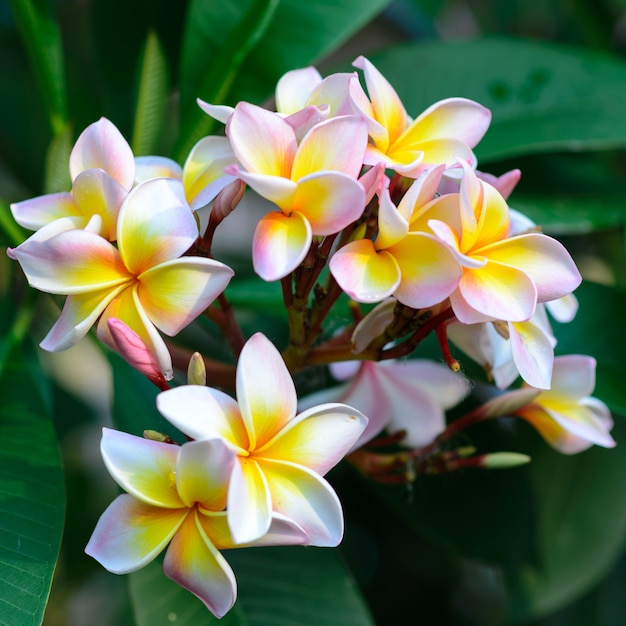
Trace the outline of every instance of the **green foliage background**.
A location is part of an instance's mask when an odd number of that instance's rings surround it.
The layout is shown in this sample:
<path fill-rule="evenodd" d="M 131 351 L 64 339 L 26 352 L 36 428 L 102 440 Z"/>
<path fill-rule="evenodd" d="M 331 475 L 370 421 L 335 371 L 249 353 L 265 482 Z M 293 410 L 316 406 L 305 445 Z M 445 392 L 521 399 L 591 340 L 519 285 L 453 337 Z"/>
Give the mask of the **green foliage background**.
<path fill-rule="evenodd" d="M 501 472 L 473 472 L 418 478 L 412 490 L 374 486 L 343 466 L 329 476 L 345 505 L 347 531 L 343 545 L 336 551 L 307 548 L 259 549 L 229 553 L 239 579 L 239 603 L 221 623 L 231 626 L 390 625 L 405 623 L 470 626 L 617 626 L 626 622 L 626 481 L 624 364 L 626 293 L 624 226 L 626 211 L 626 38 L 623 33 L 626 5 L 623 0 L 500 1 L 398 0 L 182 0 L 0 1 L 0 246 L 17 246 L 26 236 L 10 217 L 9 202 L 68 188 L 67 157 L 80 130 L 103 115 L 111 119 L 131 142 L 136 154 L 167 154 L 182 162 L 196 139 L 217 130 L 195 104 L 196 96 L 215 103 L 266 102 L 284 71 L 320 62 L 324 70 L 346 69 L 357 54 L 367 54 L 396 88 L 413 116 L 441 97 L 471 97 L 493 110 L 493 125 L 477 150 L 480 168 L 497 174 L 518 166 L 524 175 L 510 202 L 568 245 L 588 281 L 577 293 L 581 307 L 575 322 L 557 328 L 557 353 L 591 353 L 598 361 L 597 395 L 614 411 L 616 450 L 593 449 L 571 458 L 552 452 L 526 424 L 501 422 L 479 426 L 467 434 L 481 451 L 514 450 L 533 456 L 530 466 Z M 124 580 L 104 572 L 81 552 L 97 519 L 115 493 L 98 460 L 99 427 L 108 419 L 127 432 L 167 428 L 154 409 L 154 388 L 113 355 L 109 355 L 115 392 L 111 418 L 57 380 L 64 363 L 46 359 L 43 366 L 34 346 L 55 315 L 52 301 L 29 291 L 17 267 L 5 258 L 0 260 L 0 625 L 158 625 L 202 626 L 216 622 L 193 597 L 162 576 L 158 562 Z M 280 335 L 281 319 L 275 314 L 280 292 L 243 271 L 228 289 L 231 300 L 242 312 L 244 327 Z M 198 332 L 209 345 L 216 345 L 216 331 L 206 324 Z"/>

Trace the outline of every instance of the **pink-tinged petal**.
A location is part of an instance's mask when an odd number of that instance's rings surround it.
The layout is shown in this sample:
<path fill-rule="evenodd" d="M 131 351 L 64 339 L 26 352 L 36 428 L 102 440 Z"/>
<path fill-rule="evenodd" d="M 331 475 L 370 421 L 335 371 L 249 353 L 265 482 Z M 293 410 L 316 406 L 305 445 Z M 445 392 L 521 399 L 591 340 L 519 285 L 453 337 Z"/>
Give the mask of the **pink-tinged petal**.
<path fill-rule="evenodd" d="M 432 201 L 436 196 L 437 190 L 443 174 L 445 170 L 445 166 L 441 165 L 423 171 L 406 192 L 402 198 L 398 206 L 398 210 L 404 217 L 407 221 L 414 222 L 416 217 L 421 213 L 420 209 Z"/>
<path fill-rule="evenodd" d="M 294 383 L 280 354 L 274 345 L 262 333 L 255 333 L 245 344 L 238 361 L 236 377 L 237 396 L 242 417 L 250 439 L 250 451 L 262 446 L 290 421 L 295 417 L 297 406 L 297 398 Z"/>
<path fill-rule="evenodd" d="M 116 288 L 93 291 L 86 294 L 71 295 L 66 300 L 61 315 L 40 344 L 41 349 L 52 352 L 62 351 L 71 347 L 84 337 L 112 300 L 127 288 L 123 285 Z"/>
<path fill-rule="evenodd" d="M 554 391 L 572 398 L 579 399 L 591 395 L 594 391 L 596 379 L 596 361 L 593 357 L 585 355 L 566 355 L 555 358 L 552 382 L 552 388 Z"/>
<path fill-rule="evenodd" d="M 311 227 L 308 221 L 301 213 L 297 212 L 287 216 L 280 212 L 269 212 L 257 224 L 253 238 L 252 255 L 254 270 L 263 279 L 267 281 L 273 281 L 281 279 L 297 268 L 304 259 L 310 247 L 312 239 Z"/>
<path fill-rule="evenodd" d="M 71 177 L 73 181 L 80 173 L 89 169 L 98 168 L 103 170 L 127 190 L 131 189 L 134 183 L 135 171 L 134 157 L 130 146 L 113 123 L 104 117 L 87 127 L 81 134 L 75 144 L 70 155 L 69 165 Z"/>
<path fill-rule="evenodd" d="M 367 425 L 369 419 L 354 407 L 333 403 L 314 407 L 303 412 L 290 422 L 267 443 L 255 451 L 255 456 L 302 465 L 320 474 L 324 475 L 342 459 L 353 446 Z"/>
<path fill-rule="evenodd" d="M 332 274 L 339 285 L 352 299 L 360 302 L 373 303 L 378 302 L 394 293 L 400 283 L 402 276 L 397 262 L 393 255 L 385 251 L 377 252 L 372 241 L 368 239 L 351 242 L 337 251 L 332 257 L 329 266 Z"/>
<path fill-rule="evenodd" d="M 48 194 L 11 204 L 10 207 L 13 217 L 18 224 L 27 229 L 32 230 L 37 230 L 53 221 L 63 217 L 70 217 L 80 215 L 72 194 L 68 192 L 59 192 L 61 193 Z"/>
<path fill-rule="evenodd" d="M 407 165 L 414 159 L 413 155 L 418 151 L 422 154 L 421 163 L 426 166 L 443 164 L 451 168 L 460 159 L 474 164 L 476 159 L 471 150 L 463 143 L 457 139 L 445 139 L 441 138 L 411 144 L 397 143 L 391 146 L 388 151 L 389 158 L 400 166 Z M 420 174 L 421 170 L 409 170 L 405 174 L 414 177 Z"/>
<path fill-rule="evenodd" d="M 546 308 L 555 320 L 562 323 L 567 323 L 572 321 L 576 316 L 578 309 L 578 301 L 572 293 L 559 298 L 545 303 Z"/>
<path fill-rule="evenodd" d="M 164 574 L 199 598 L 214 615 L 221 618 L 231 609 L 235 601 L 237 592 L 235 576 L 227 562 L 211 542 L 204 529 L 201 517 L 196 511 L 186 517 L 183 524 L 174 537 L 166 553 L 163 565 Z"/>
<path fill-rule="evenodd" d="M 374 166 L 382 163 L 385 167 L 405 176 L 411 178 L 417 178 L 421 173 L 424 154 L 422 150 L 418 149 L 397 151 L 392 155 L 383 152 L 376 146 L 369 144 L 363 158 L 363 164 Z"/>
<path fill-rule="evenodd" d="M 234 107 L 223 105 L 214 105 L 197 98 L 196 101 L 199 107 L 208 115 L 214 119 L 224 124 L 226 124 L 228 120 L 234 111 Z"/>
<path fill-rule="evenodd" d="M 225 289 L 234 273 L 231 268 L 215 260 L 198 257 L 183 257 L 156 266 L 139 275 L 138 280 L 138 297 L 146 314 L 155 325 L 167 335 L 173 336 L 185 327 L 206 309 Z"/>
<path fill-rule="evenodd" d="M 225 509 L 227 497 L 228 485 L 235 460 L 236 452 L 219 438 L 187 442 L 181 447 L 176 468 L 176 483 L 179 496 L 186 506 L 191 507 L 197 503 L 206 509 L 212 511 L 221 511 Z"/>
<path fill-rule="evenodd" d="M 501 394 L 487 401 L 481 408 L 481 414 L 488 418 L 507 416 L 517 414 L 517 412 L 523 409 L 525 411 L 528 405 L 529 407 L 541 392 L 533 388 L 521 388 Z"/>
<path fill-rule="evenodd" d="M 477 171 L 477 177 L 493 186 L 502 196 L 506 200 L 515 188 L 521 177 L 521 172 L 518 168 L 507 172 L 498 177 L 488 173 Z"/>
<path fill-rule="evenodd" d="M 579 286 L 582 279 L 578 270 L 570 255 L 561 243 L 549 236 L 534 233 L 515 237 L 482 248 L 479 253 L 493 260 L 520 269 L 531 278 L 537 289 L 537 296 L 539 303 L 554 300 L 570 293 Z"/>
<path fill-rule="evenodd" d="M 301 142 L 295 156 L 291 173 L 291 179 L 297 181 L 310 174 L 322 171 L 333 171 L 342 172 L 353 178 L 359 176 L 363 163 L 363 158 L 368 141 L 367 127 L 364 121 L 356 116 L 342 116 L 319 123 L 308 132 Z"/>
<path fill-rule="evenodd" d="M 275 97 L 277 111 L 283 114 L 289 115 L 301 110 L 308 104 L 308 98 L 314 88 L 318 86 L 322 81 L 322 76 L 316 68 L 312 67 L 308 67 L 300 69 L 292 70 L 283 75 L 279 80 L 276 86 Z"/>
<path fill-rule="evenodd" d="M 101 443 L 101 451 L 104 462 L 109 472 L 114 479 L 126 492 L 145 503 L 158 507 L 173 509 L 185 507 L 176 490 L 176 463 L 181 449 L 178 445 L 164 443 L 146 439 L 104 427 Z"/>
<path fill-rule="evenodd" d="M 351 109 L 365 120 L 368 126 L 368 133 L 371 138 L 379 149 L 381 155 L 385 155 L 384 154 L 389 145 L 389 135 L 387 129 L 375 119 L 375 114 L 374 109 L 360 83 L 357 76 L 348 81 L 349 93 L 349 102 Z"/>
<path fill-rule="evenodd" d="M 99 215 L 102 219 L 102 225 L 101 236 L 112 241 L 116 239 L 116 230 L 117 220 L 120 208 L 128 193 L 128 191 L 102 170 L 92 169 L 80 173 L 75 179 L 73 185 L 73 193 L 76 204 L 81 214 L 88 218 L 94 215 Z"/>
<path fill-rule="evenodd" d="M 383 189 L 388 188 L 390 182 L 389 178 L 385 175 L 385 169 L 384 164 L 380 163 L 370 168 L 359 178 L 359 183 L 363 186 L 365 193 L 365 203 L 366 205 L 373 199 L 374 195 Z"/>
<path fill-rule="evenodd" d="M 409 118 L 399 97 L 395 90 L 372 63 L 361 55 L 352 63 L 356 67 L 363 70 L 365 81 L 376 119 L 381 124 L 388 130 L 389 143 L 393 143 L 405 130 L 409 122 Z M 387 149 L 383 146 L 379 146 L 383 150 Z"/>
<path fill-rule="evenodd" d="M 542 407 L 545 411 L 553 420 L 570 433 L 592 443 L 603 447 L 610 448 L 614 447 L 616 443 L 607 430 L 604 423 L 596 418 L 596 413 L 591 408 L 580 403 L 576 403 L 572 402 L 570 406 L 564 405 L 556 410 L 549 406 Z"/>
<path fill-rule="evenodd" d="M 297 187 L 297 183 L 289 179 L 271 175 L 246 172 L 235 166 L 230 166 L 224 169 L 229 174 L 242 180 L 262 197 L 274 203 L 287 213 L 291 212 L 293 200 Z"/>
<path fill-rule="evenodd" d="M 116 350 L 129 364 L 140 372 L 158 387 L 162 389 L 167 384 L 161 368 L 159 361 L 139 335 L 119 319 L 112 317 L 107 319 L 107 325 Z"/>
<path fill-rule="evenodd" d="M 152 561 L 167 545 L 180 527 L 188 513 L 187 508 L 173 509 L 165 509 L 146 504 L 127 494 L 122 494 L 113 501 L 101 516 L 85 549 L 86 554 L 94 558 L 107 570 L 116 574 L 125 574 L 138 570 Z"/>
<path fill-rule="evenodd" d="M 331 374 L 336 380 L 345 381 L 354 377 L 358 372 L 362 365 L 362 361 L 353 360 L 351 361 L 343 361 L 330 363 L 328 367 Z M 307 408 L 314 406 L 309 404 Z M 317 404 L 322 404 L 321 402 Z"/>
<path fill-rule="evenodd" d="M 312 90 L 309 99 L 309 104 L 319 105 L 329 105 L 330 109 L 329 113 L 330 117 L 335 117 L 354 114 L 354 110 L 350 98 L 350 84 L 355 81 L 358 82 L 358 77 L 355 71 L 351 73 L 336 73 L 328 76 Z"/>
<path fill-rule="evenodd" d="M 438 241 L 435 237 L 422 233 L 409 233 L 406 238 L 389 249 L 394 256 L 399 265 L 402 277 L 399 285 L 395 292 L 395 297 L 402 303 L 415 308 L 423 308 L 432 306 L 443 301 L 452 293 L 459 283 L 462 272 L 461 268 L 448 247 Z"/>
<path fill-rule="evenodd" d="M 282 515 L 274 512 L 272 513 L 270 526 L 266 534 L 250 543 L 238 544 L 233 540 L 227 519 L 227 512 L 211 512 L 199 507 L 198 511 L 200 515 L 198 517 L 208 537 L 215 547 L 220 550 L 237 548 L 267 546 L 306 545 L 310 542 L 308 534 L 294 522 Z"/>
<path fill-rule="evenodd" d="M 266 478 L 256 459 L 248 457 L 239 457 L 234 465 L 229 486 L 227 506 L 228 522 L 233 541 L 238 544 L 253 542 L 264 535 L 269 529 L 271 521 L 272 503 L 270 491 Z"/>
<path fill-rule="evenodd" d="M 132 280 L 115 247 L 97 234 L 81 230 L 69 230 L 59 233 L 43 241 L 39 241 L 38 233 L 10 252 L 12 257 L 18 260 L 31 286 L 45 292 L 64 295 L 81 294 L 104 289 L 112 289 Z M 50 224 L 47 230 L 54 229 L 57 224 Z"/>
<path fill-rule="evenodd" d="M 510 321 L 526 321 L 533 315 L 536 305 L 537 291 L 534 284 L 529 276 L 516 268 L 490 261 L 484 267 L 476 269 L 465 269 L 458 288 L 458 294 L 469 306 L 482 315 L 495 319 Z M 460 322 L 471 323 L 484 320 L 468 319 L 461 307 L 457 310 L 457 303 L 456 294 L 452 294 L 451 299 L 453 309 Z"/>
<path fill-rule="evenodd" d="M 193 147 L 186 160 L 183 169 L 182 178 L 186 196 L 191 208 L 195 210 L 210 203 L 222 189 L 236 178 L 224 172 L 225 167 L 236 164 L 237 160 L 227 138 L 219 136 L 209 136 L 202 139 Z"/>
<path fill-rule="evenodd" d="M 310 537 L 310 545 L 324 547 L 334 547 L 341 541 L 343 534 L 343 516 L 341 506 L 336 494 L 327 481 L 314 472 L 302 466 L 274 460 L 263 459 L 259 461 L 268 483 L 274 510 L 291 520 L 303 529 Z"/>
<path fill-rule="evenodd" d="M 375 246 L 377 250 L 383 250 L 391 246 L 401 240 L 407 235 L 409 227 L 408 219 L 411 217 L 402 212 L 392 202 L 388 189 L 384 189 L 379 196 L 378 229 Z"/>
<path fill-rule="evenodd" d="M 510 334 L 510 343 L 514 361 L 524 381 L 535 388 L 549 389 L 551 385 L 552 371 L 554 357 L 551 339 L 544 330 L 534 323 L 530 322 L 513 322 L 509 324 Z"/>
<path fill-rule="evenodd" d="M 175 179 L 158 178 L 146 181 L 137 186 L 129 193 L 121 208 L 118 218 L 117 241 L 120 254 L 129 270 L 134 274 L 139 274 L 159 264 L 180 257 L 194 242 L 198 235 L 198 227 L 193 214 L 186 201 L 182 182 Z"/>
<path fill-rule="evenodd" d="M 209 439 L 218 436 L 243 453 L 249 448 L 248 438 L 238 406 L 235 400 L 219 390 L 197 385 L 183 385 L 159 394 L 156 401 L 159 412 L 172 424 L 187 436 L 196 439 Z"/>
<path fill-rule="evenodd" d="M 491 113 L 488 109 L 476 102 L 463 98 L 448 98 L 433 104 L 418 116 L 399 141 L 408 143 L 423 140 L 447 138 L 454 138 L 471 148 L 475 147 L 482 138 L 487 130 L 491 120 Z"/>
<path fill-rule="evenodd" d="M 175 161 L 167 157 L 150 155 L 146 156 L 135 157 L 135 185 L 153 178 L 171 178 L 182 179 L 183 171 L 180 165 Z"/>
<path fill-rule="evenodd" d="M 267 110 L 245 102 L 239 102 L 228 122 L 227 129 L 227 134 L 237 158 L 247 171 L 285 178 L 290 178 L 292 164 L 297 148 L 295 134 L 291 126 L 280 116 Z"/>
<path fill-rule="evenodd" d="M 395 298 L 389 298 L 379 304 L 366 315 L 356 326 L 351 339 L 353 351 L 357 355 L 368 347 L 371 341 L 381 335 L 394 319 L 396 303 Z"/>
<path fill-rule="evenodd" d="M 322 105 L 320 106 L 310 105 L 301 110 L 286 117 L 285 119 L 293 129 L 296 137 L 297 141 L 301 141 L 304 136 L 314 127 L 328 118 L 330 109 L 328 105 Z"/>
<path fill-rule="evenodd" d="M 319 172 L 303 178 L 299 181 L 293 201 L 292 209 L 302 214 L 310 222 L 312 234 L 322 236 L 335 234 L 359 218 L 363 213 L 365 206 L 365 191 L 360 183 L 342 172 Z"/>

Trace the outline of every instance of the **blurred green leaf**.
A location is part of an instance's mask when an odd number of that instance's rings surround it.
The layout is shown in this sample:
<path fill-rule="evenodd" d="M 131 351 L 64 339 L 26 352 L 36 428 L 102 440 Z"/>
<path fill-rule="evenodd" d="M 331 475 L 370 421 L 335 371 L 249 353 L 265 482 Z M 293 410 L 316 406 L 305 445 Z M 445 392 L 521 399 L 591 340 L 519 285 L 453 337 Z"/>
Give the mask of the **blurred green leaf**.
<path fill-rule="evenodd" d="M 152 154 L 156 149 L 158 138 L 164 122 L 168 92 L 167 60 L 156 33 L 151 30 L 148 34 L 139 62 L 137 100 L 132 139 L 131 143 L 134 154 L 138 156 Z"/>
<path fill-rule="evenodd" d="M 60 31 L 52 10 L 51 4 L 46 0 L 9 0 L 34 72 L 40 87 L 47 110 L 50 127 L 55 135 L 64 131 L 68 121 L 65 76 L 63 61 L 63 52 Z"/>
<path fill-rule="evenodd" d="M 224 103 L 242 63 L 265 32 L 275 13 L 280 0 L 251 0 L 247 2 L 225 1 L 217 3 L 192 0 L 188 13 L 182 58 L 181 81 L 181 132 L 175 151 L 175 158 L 182 161 L 197 141 L 209 132 L 214 122 L 195 103 L 196 96 L 212 103 Z"/>
<path fill-rule="evenodd" d="M 70 190 L 72 182 L 69 171 L 69 159 L 73 144 L 73 133 L 71 124 L 67 124 L 64 129 L 56 134 L 53 138 L 46 154 L 46 160 L 44 182 L 44 193 L 52 193 Z"/>
<path fill-rule="evenodd" d="M 63 528 L 65 495 L 62 467 L 55 434 L 46 405 L 34 382 L 34 376 L 40 376 L 25 357 L 15 350 L 0 380 L 3 395 L 0 410 L 0 535 L 0 622 L 5 626 L 38 626 L 42 621 L 60 545 Z"/>
<path fill-rule="evenodd" d="M 410 114 L 416 116 L 423 110 L 440 99 L 457 96 L 472 98 L 492 110 L 493 118 L 489 131 L 476 149 L 479 159 L 485 161 L 531 153 L 564 150 L 582 150 L 601 149 L 626 145 L 626 119 L 623 102 L 626 85 L 626 64 L 615 57 L 558 45 L 511 39 L 487 38 L 464 42 L 441 42 L 401 46 L 370 57 L 397 90 Z M 415 72 L 419 72 L 419 80 L 415 80 Z"/>
<path fill-rule="evenodd" d="M 287 315 L 283 302 L 283 296 L 281 286 L 278 281 L 268 283 L 259 278 L 253 277 L 241 279 L 237 278 L 230 283 L 226 291 L 226 295 L 231 305 L 237 309 L 250 309 L 259 313 L 263 313 L 279 317 L 286 320 Z"/>

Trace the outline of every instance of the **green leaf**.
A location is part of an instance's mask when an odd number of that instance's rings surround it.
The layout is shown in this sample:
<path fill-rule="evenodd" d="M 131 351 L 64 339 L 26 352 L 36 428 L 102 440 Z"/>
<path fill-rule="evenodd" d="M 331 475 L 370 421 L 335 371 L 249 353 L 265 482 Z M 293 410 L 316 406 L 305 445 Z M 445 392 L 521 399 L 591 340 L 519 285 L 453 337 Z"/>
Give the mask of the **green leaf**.
<path fill-rule="evenodd" d="M 223 553 L 232 565 L 238 581 L 238 599 L 233 610 L 220 620 L 215 619 L 199 600 L 164 576 L 159 560 L 129 576 L 130 591 L 138 626 L 168 626 L 173 623 L 179 626 L 206 626 L 219 623 L 228 626 L 325 626 L 372 626 L 373 622 L 352 578 L 339 559 L 336 551 L 326 549 L 295 547 L 273 547 L 227 551 Z"/>
<path fill-rule="evenodd" d="M 168 81 L 167 60 L 156 33 L 152 30 L 148 33 L 139 64 L 139 76 L 134 124 L 131 144 L 135 155 L 143 155 L 152 154 L 156 149 L 158 139 L 164 120 L 167 103 Z"/>
<path fill-rule="evenodd" d="M 283 302 L 283 296 L 281 286 L 278 281 L 269 283 L 259 278 L 251 277 L 242 279 L 238 278 L 230 283 L 226 291 L 226 295 L 230 304 L 238 310 L 245 309 L 280 317 L 286 320 L 286 312 Z"/>
<path fill-rule="evenodd" d="M 72 183 L 69 171 L 69 159 L 73 145 L 73 134 L 71 125 L 67 124 L 64 129 L 58 132 L 53 138 L 47 151 L 46 158 L 44 184 L 44 193 L 52 193 L 70 190 Z"/>
<path fill-rule="evenodd" d="M 59 27 L 52 13 L 51 4 L 45 0 L 9 0 L 12 9 L 31 63 L 45 102 L 51 129 L 55 135 L 64 131 L 68 121 L 67 106 L 67 100 L 62 43 Z"/>
<path fill-rule="evenodd" d="M 626 117 L 623 110 L 623 95 L 626 89 L 626 64 L 618 59 L 586 50 L 542 43 L 510 39 L 485 38 L 466 42 L 442 42 L 401 46 L 370 58 L 398 91 L 410 115 L 415 116 L 439 99 L 456 96 L 471 98 L 490 108 L 493 114 L 491 128 L 476 150 L 479 158 L 486 161 L 525 154 L 562 150 L 583 150 L 602 149 L 626 145 Z M 413 79 L 417 71 L 420 80 Z"/>
<path fill-rule="evenodd" d="M 200 0 L 193 0 L 189 9 L 183 51 L 181 75 L 181 132 L 175 151 L 175 158 L 183 160 L 196 142 L 209 131 L 214 122 L 195 104 L 195 97 L 214 103 L 224 103 L 241 65 L 267 28 L 279 3 L 279 0 L 251 0 L 247 2 L 204 2 Z M 206 70 L 207 57 L 210 61 Z"/>
<path fill-rule="evenodd" d="M 0 623 L 4 626 L 38 626 L 42 621 L 60 545 L 63 528 L 65 499 L 62 467 L 55 434 L 47 408 L 34 383 L 34 376 L 40 376 L 25 357 L 14 351 L 11 361 L 0 379 L 3 396 L 0 407 L 0 529 Z"/>

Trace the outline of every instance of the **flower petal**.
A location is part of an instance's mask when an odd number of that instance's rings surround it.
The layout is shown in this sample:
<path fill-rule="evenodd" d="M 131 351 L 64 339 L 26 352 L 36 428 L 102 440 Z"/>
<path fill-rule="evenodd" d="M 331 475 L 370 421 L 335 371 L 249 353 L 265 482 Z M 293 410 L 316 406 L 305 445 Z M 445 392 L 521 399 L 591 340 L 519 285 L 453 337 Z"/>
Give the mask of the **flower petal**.
<path fill-rule="evenodd" d="M 425 233 L 410 232 L 405 238 L 390 248 L 389 252 L 393 254 L 400 268 L 401 274 L 401 281 L 394 295 L 402 303 L 415 308 L 423 308 L 432 306 L 443 301 L 452 293 L 459 283 L 463 271 L 449 248 L 432 236 Z"/>
<path fill-rule="evenodd" d="M 250 450 L 254 450 L 262 446 L 290 421 L 295 417 L 297 406 L 297 398 L 294 383 L 280 354 L 273 344 L 262 333 L 255 333 L 246 343 L 242 349 L 237 367 L 236 381 L 237 395 L 242 417 L 250 439 Z"/>
<path fill-rule="evenodd" d="M 137 275 L 161 263 L 180 257 L 194 242 L 198 235 L 198 228 L 192 212 L 186 201 L 182 181 L 174 179 L 159 178 L 145 181 L 133 189 L 128 195 L 122 206 L 118 217 L 117 238 L 118 248 L 126 266 L 132 273 Z"/>
<path fill-rule="evenodd" d="M 332 274 L 339 285 L 351 298 L 359 302 L 373 303 L 378 302 L 394 293 L 399 285 L 402 276 L 397 262 L 393 255 L 384 250 L 377 252 L 372 241 L 368 239 L 351 242 L 337 251 L 332 257 L 329 266 Z"/>
<path fill-rule="evenodd" d="M 197 503 L 209 511 L 223 511 L 226 505 L 228 486 L 236 455 L 235 451 L 226 445 L 222 439 L 216 438 L 189 442 L 181 446 L 176 467 L 176 483 L 179 496 L 186 506 L 191 507 Z"/>
<path fill-rule="evenodd" d="M 247 171 L 285 178 L 290 178 L 293 159 L 297 148 L 297 144 L 293 128 L 282 118 L 278 115 L 260 107 L 244 102 L 240 102 L 229 119 L 226 132 L 237 158 Z"/>
<path fill-rule="evenodd" d="M 127 494 L 122 494 L 113 501 L 101 516 L 84 551 L 109 571 L 116 574 L 125 574 L 138 570 L 152 561 L 166 546 L 179 528 L 188 512 L 187 508 L 173 509 L 165 509 L 146 504 Z"/>
<path fill-rule="evenodd" d="M 322 76 L 316 68 L 312 67 L 307 67 L 290 71 L 284 74 L 277 83 L 275 92 L 276 110 L 281 113 L 286 115 L 290 115 L 299 111 L 304 108 L 308 103 L 308 98 L 314 88 L 322 82 Z"/>
<path fill-rule="evenodd" d="M 236 544 L 249 543 L 254 541 L 266 534 L 270 526 L 271 520 L 272 502 L 268 485 L 266 478 L 256 459 L 245 457 L 239 457 L 234 465 L 229 486 L 227 505 L 228 522 L 233 540 Z"/>
<path fill-rule="evenodd" d="M 176 482 L 176 465 L 181 446 L 150 440 L 107 428 L 103 428 L 103 434 L 101 442 L 101 451 L 104 462 L 109 472 L 116 482 L 128 493 L 144 503 L 157 507 L 176 509 L 185 506 L 177 493 Z"/>
<path fill-rule="evenodd" d="M 135 179 L 134 184 L 137 185 L 140 183 L 153 178 L 171 178 L 182 179 L 182 169 L 177 162 L 169 158 L 161 156 L 151 156 L 143 156 L 135 157 Z"/>
<path fill-rule="evenodd" d="M 79 211 L 75 203 L 73 195 L 68 192 L 59 192 L 61 193 L 48 194 L 11 204 L 10 207 L 12 214 L 16 222 L 23 227 L 30 230 L 38 230 L 43 226 L 53 221 L 62 217 L 70 217 L 79 215 Z"/>
<path fill-rule="evenodd" d="M 362 185 L 356 180 L 341 172 L 318 172 L 300 180 L 293 199 L 292 210 L 301 213 L 310 223 L 312 234 L 322 236 L 337 233 L 360 217 L 365 207 L 365 191 Z"/>
<path fill-rule="evenodd" d="M 235 601 L 237 591 L 235 578 L 232 570 L 224 558 L 212 544 L 203 526 L 201 517 L 196 511 L 185 519 L 184 523 L 175 535 L 167 551 L 163 565 L 164 574 L 198 597 L 215 616 L 222 617 L 231 609 Z"/>
<path fill-rule="evenodd" d="M 334 171 L 341 172 L 355 179 L 360 173 L 363 163 L 363 158 L 368 141 L 367 124 L 359 117 L 353 115 L 332 118 L 316 125 L 308 132 L 302 140 L 296 152 L 290 176 L 292 180 L 297 181 L 310 174 L 322 171 Z"/>
<path fill-rule="evenodd" d="M 596 361 L 593 357 L 585 355 L 563 355 L 555 358 L 553 375 L 552 380 L 552 389 L 560 394 L 565 395 L 571 398 L 579 399 L 591 395 L 594 391 L 596 379 Z"/>
<path fill-rule="evenodd" d="M 227 442 L 240 449 L 242 453 L 249 448 L 248 438 L 238 406 L 235 400 L 223 392 L 208 387 L 193 385 L 183 385 L 158 394 L 156 401 L 157 409 L 169 422 L 190 438 L 197 439 L 208 439 L 218 436 L 222 438 Z"/>
<path fill-rule="evenodd" d="M 188 325 L 210 305 L 225 289 L 234 273 L 231 268 L 215 260 L 197 257 L 182 257 L 153 267 L 142 273 L 138 278 L 138 297 L 146 314 L 155 325 L 167 335 L 173 336 Z"/>
<path fill-rule="evenodd" d="M 255 451 L 255 456 L 298 464 L 324 475 L 342 459 L 353 446 L 367 425 L 368 419 L 358 410 L 344 404 L 331 403 L 313 407 L 305 411 L 292 420 L 267 443 Z"/>
<path fill-rule="evenodd" d="M 253 236 L 252 258 L 255 272 L 263 279 L 267 281 L 273 281 L 281 279 L 297 268 L 304 259 L 310 247 L 312 239 L 311 227 L 308 221 L 300 212 L 294 212 L 289 217 L 278 211 L 267 213 L 258 223 Z"/>
<path fill-rule="evenodd" d="M 334 547 L 340 542 L 343 535 L 343 516 L 341 506 L 336 494 L 327 481 L 316 473 L 304 467 L 280 461 L 259 458 L 259 464 L 267 479 L 270 491 L 273 509 L 293 521 L 310 536 L 310 545 L 324 547 Z"/>
<path fill-rule="evenodd" d="M 290 214 L 294 196 L 297 188 L 297 183 L 287 178 L 277 176 L 269 175 L 262 173 L 246 172 L 235 166 L 230 166 L 225 169 L 227 173 L 237 177 L 242 180 L 254 190 L 257 194 L 273 203 L 277 205 L 288 214 Z"/>
<path fill-rule="evenodd" d="M 513 322 L 509 323 L 510 335 L 510 343 L 514 361 L 524 381 L 535 388 L 549 389 L 551 385 L 553 361 L 554 357 L 552 343 L 550 337 L 542 328 L 531 321 L 526 322 Z"/>
<path fill-rule="evenodd" d="M 69 165 L 71 177 L 73 181 L 80 173 L 88 169 L 99 168 L 103 170 L 124 188 L 129 191 L 133 186 L 135 174 L 135 165 L 133 153 L 128 143 L 112 122 L 102 116 L 99 121 L 92 124 L 83 131 L 76 142 L 70 155 Z"/>
<path fill-rule="evenodd" d="M 11 251 L 11 256 L 18 260 L 31 286 L 44 292 L 64 295 L 88 293 L 94 291 L 114 288 L 129 282 L 132 278 L 124 265 L 118 252 L 113 245 L 95 233 L 77 229 L 61 232 L 44 241 L 40 241 L 37 233 L 22 244 Z M 55 228 L 55 223 L 49 225 L 46 230 Z"/>

